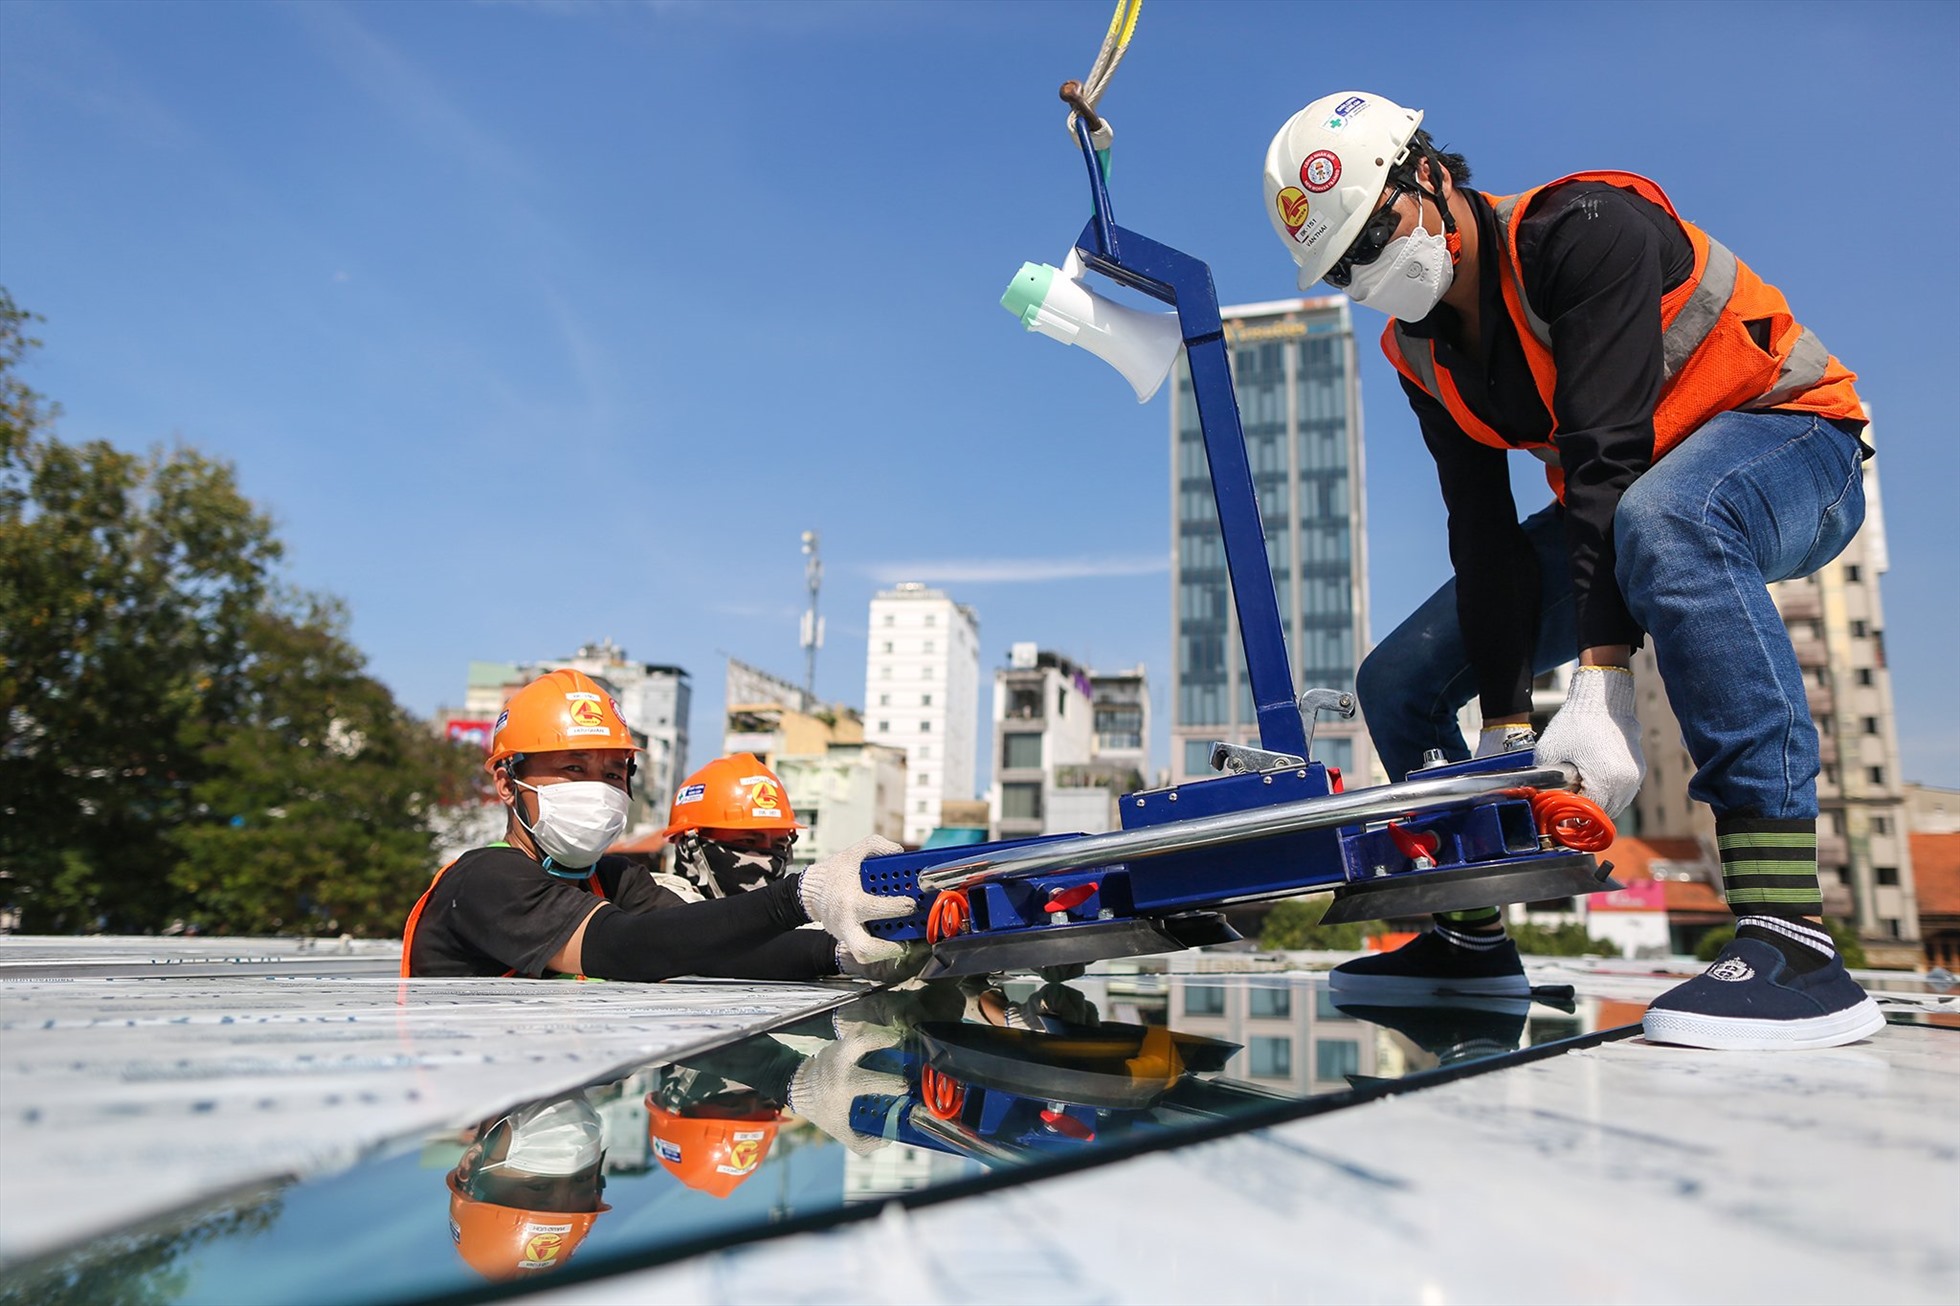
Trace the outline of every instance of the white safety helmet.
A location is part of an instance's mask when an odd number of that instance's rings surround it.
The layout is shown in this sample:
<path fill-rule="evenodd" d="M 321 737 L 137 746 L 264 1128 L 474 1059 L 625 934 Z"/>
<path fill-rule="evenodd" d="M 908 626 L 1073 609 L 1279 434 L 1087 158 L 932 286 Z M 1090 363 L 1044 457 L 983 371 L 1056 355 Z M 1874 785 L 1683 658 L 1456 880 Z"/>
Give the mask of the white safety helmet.
<path fill-rule="evenodd" d="M 1423 111 L 1406 109 L 1381 96 L 1363 92 L 1345 91 L 1321 97 L 1291 117 L 1273 137 L 1265 159 L 1266 213 L 1299 266 L 1299 288 L 1305 290 L 1321 280 L 1358 237 L 1380 199 L 1391 170 L 1406 161 L 1411 140 L 1423 120 Z"/>

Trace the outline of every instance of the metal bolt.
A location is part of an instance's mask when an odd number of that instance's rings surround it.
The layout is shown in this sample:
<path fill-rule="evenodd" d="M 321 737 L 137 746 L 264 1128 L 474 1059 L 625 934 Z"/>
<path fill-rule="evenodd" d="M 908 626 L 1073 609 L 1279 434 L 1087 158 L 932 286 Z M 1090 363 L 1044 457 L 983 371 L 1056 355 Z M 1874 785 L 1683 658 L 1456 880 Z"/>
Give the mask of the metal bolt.
<path fill-rule="evenodd" d="M 1307 772 L 1304 768 L 1296 772 L 1296 777 L 1303 779 L 1307 777 Z"/>
<path fill-rule="evenodd" d="M 1436 748 L 1426 749 L 1423 755 L 1421 769 L 1443 765 L 1446 759 L 1443 750 Z"/>
<path fill-rule="evenodd" d="M 1383 864 L 1377 864 L 1372 867 L 1372 872 L 1374 877 L 1379 878 L 1385 877 L 1389 874 L 1387 866 Z"/>
<path fill-rule="evenodd" d="M 1136 806 L 1142 809 L 1145 805 L 1145 800 L 1139 797 L 1136 801 Z"/>
<path fill-rule="evenodd" d="M 1097 919 L 1102 920 L 1107 920 L 1114 919 L 1115 914 L 1112 909 L 1107 908 L 1103 908 L 1098 911 Z"/>
<path fill-rule="evenodd" d="M 1178 797 L 1177 793 L 1173 792 L 1168 795 L 1168 801 L 1175 803 L 1177 801 Z"/>
<path fill-rule="evenodd" d="M 1267 785 L 1272 784 L 1272 777 L 1269 775 L 1262 777 L 1262 782 Z"/>

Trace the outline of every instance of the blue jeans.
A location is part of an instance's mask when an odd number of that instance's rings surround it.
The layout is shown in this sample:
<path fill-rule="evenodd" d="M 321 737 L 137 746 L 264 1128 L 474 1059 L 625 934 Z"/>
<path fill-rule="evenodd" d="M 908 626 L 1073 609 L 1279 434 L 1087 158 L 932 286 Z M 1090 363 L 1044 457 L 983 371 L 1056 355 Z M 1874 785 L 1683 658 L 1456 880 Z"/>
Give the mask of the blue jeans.
<path fill-rule="evenodd" d="M 1863 522 L 1865 503 L 1856 441 L 1826 422 L 1801 414 L 1731 412 L 1715 417 L 1654 464 L 1623 496 L 1615 517 L 1616 577 L 1629 610 L 1652 639 L 1666 691 L 1697 769 L 1689 793 L 1718 813 L 1793 820 L 1817 815 L 1818 740 L 1789 636 L 1765 583 L 1810 574 L 1838 555 Z M 1357 691 L 1374 744 L 1391 779 L 1402 779 L 1432 747 L 1453 761 L 1469 757 L 1455 714 L 1475 693 L 1475 677 L 1458 628 L 1454 582 L 1445 584 L 1367 656 L 1357 675 Z M 1577 652 L 1570 574 L 1558 509 L 1553 505 L 1523 522 L 1541 572 L 1541 610 L 1532 670 L 1536 675 L 1573 659 Z"/>

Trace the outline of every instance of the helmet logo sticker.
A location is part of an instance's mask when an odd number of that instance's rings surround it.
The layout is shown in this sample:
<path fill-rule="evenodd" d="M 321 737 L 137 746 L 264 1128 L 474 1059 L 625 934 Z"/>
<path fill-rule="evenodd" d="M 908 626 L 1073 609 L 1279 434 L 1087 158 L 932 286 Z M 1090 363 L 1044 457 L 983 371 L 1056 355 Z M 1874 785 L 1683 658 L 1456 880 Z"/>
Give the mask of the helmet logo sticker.
<path fill-rule="evenodd" d="M 705 796 L 706 784 L 688 784 L 680 789 L 675 798 L 675 806 L 702 801 Z"/>
<path fill-rule="evenodd" d="M 727 1164 L 716 1167 L 723 1173 L 740 1175 L 750 1173 L 760 1164 L 762 1157 L 762 1135 L 758 1132 L 739 1134 L 729 1147 Z"/>
<path fill-rule="evenodd" d="M 1289 232 L 1294 234 L 1297 240 L 1298 232 L 1307 220 L 1310 208 L 1306 194 L 1296 187 L 1289 186 L 1279 191 L 1275 198 L 1276 207 L 1282 220 Z"/>
<path fill-rule="evenodd" d="M 571 1230 L 569 1225 L 555 1226 L 527 1225 L 519 1267 L 526 1269 L 549 1268 L 554 1265 L 564 1245 L 564 1235 Z"/>
<path fill-rule="evenodd" d="M 570 713 L 571 725 L 566 732 L 568 736 L 607 735 L 611 733 L 603 710 L 595 696 L 582 696 L 573 705 Z"/>
<path fill-rule="evenodd" d="M 681 1162 L 683 1154 L 680 1146 L 665 1139 L 656 1138 L 654 1142 L 656 1150 L 664 1161 L 677 1164 Z"/>
<path fill-rule="evenodd" d="M 750 787 L 748 798 L 752 816 L 762 818 L 779 816 L 781 812 L 781 801 L 780 792 L 773 777 L 761 776 L 744 777 L 741 783 Z"/>
<path fill-rule="evenodd" d="M 1316 150 L 1303 161 L 1300 171 L 1301 183 L 1309 193 L 1320 194 L 1329 190 L 1340 180 L 1341 166 L 1338 156 L 1327 150 Z"/>

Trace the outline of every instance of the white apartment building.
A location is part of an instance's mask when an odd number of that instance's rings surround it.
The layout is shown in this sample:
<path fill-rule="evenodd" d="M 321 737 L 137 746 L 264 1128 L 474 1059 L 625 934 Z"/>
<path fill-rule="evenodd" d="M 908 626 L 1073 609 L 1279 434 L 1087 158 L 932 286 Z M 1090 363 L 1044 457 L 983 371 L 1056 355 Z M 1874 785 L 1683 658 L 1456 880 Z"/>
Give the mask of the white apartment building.
<path fill-rule="evenodd" d="M 1116 800 L 1124 792 L 1144 787 L 1147 762 L 1147 689 L 1142 668 L 1102 676 L 1031 642 L 1012 645 L 1008 665 L 995 671 L 993 712 L 994 780 L 990 794 L 993 838 L 1010 839 L 1049 833 L 1099 833 L 1119 828 Z"/>
<path fill-rule="evenodd" d="M 903 843 L 920 846 L 940 822 L 941 804 L 947 800 L 971 800 L 974 796 L 978 726 L 979 643 L 977 617 L 972 608 L 918 582 L 907 582 L 877 593 L 870 605 L 864 718 L 868 742 L 901 748 L 908 758 Z"/>
<path fill-rule="evenodd" d="M 823 859 L 872 834 L 902 842 L 905 826 L 906 759 L 903 752 L 895 747 L 866 743 L 832 743 L 821 753 L 779 755 L 774 766 L 789 795 L 797 820 L 803 825 L 794 850 L 794 861 L 802 866 Z"/>

